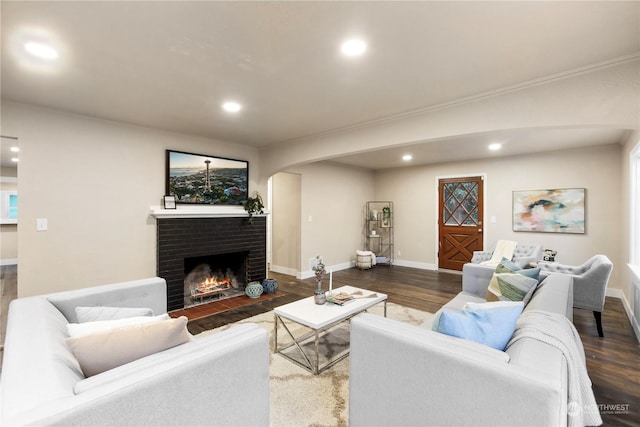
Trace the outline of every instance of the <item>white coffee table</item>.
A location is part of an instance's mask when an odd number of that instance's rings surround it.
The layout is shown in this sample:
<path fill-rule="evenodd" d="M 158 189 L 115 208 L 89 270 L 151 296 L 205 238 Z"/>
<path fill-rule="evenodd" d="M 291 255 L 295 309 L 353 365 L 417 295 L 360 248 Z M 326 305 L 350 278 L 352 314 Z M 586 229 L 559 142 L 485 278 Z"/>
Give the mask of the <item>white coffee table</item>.
<path fill-rule="evenodd" d="M 343 292 L 350 294 L 355 294 L 355 300 L 341 306 L 327 302 L 324 306 L 315 304 L 313 296 L 275 308 L 274 353 L 278 353 L 312 373 L 317 375 L 348 356 L 349 349 L 335 355 L 320 367 L 319 338 L 324 333 L 328 333 L 330 329 L 342 323 L 380 303 L 384 303 L 384 314 L 386 318 L 386 309 L 387 295 L 349 286 L 345 286 L 332 291 L 336 293 Z M 305 327 L 309 331 L 299 336 L 294 335 L 286 322 L 291 322 Z M 279 346 L 278 341 L 278 330 L 280 325 L 285 330 L 292 341 Z M 312 338 L 314 339 L 314 349 L 315 357 L 306 354 L 302 346 Z M 303 360 L 295 359 L 283 351 L 292 347 L 296 346 Z"/>

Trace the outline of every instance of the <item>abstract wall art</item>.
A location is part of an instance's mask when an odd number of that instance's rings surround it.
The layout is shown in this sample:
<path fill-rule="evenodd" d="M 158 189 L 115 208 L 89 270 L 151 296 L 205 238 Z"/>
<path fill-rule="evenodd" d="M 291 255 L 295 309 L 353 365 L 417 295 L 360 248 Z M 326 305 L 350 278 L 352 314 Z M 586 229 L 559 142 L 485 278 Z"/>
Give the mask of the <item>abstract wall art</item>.
<path fill-rule="evenodd" d="M 586 190 L 582 188 L 513 191 L 513 231 L 585 234 L 585 198 Z"/>

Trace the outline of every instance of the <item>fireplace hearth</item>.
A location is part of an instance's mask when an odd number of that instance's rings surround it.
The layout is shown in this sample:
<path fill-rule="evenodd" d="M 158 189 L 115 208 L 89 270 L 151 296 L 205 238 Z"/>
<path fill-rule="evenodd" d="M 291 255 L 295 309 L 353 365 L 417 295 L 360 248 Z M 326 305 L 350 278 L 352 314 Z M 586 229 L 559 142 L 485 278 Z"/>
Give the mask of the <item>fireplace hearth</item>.
<path fill-rule="evenodd" d="M 167 310 L 172 311 L 214 300 L 244 295 L 244 287 L 251 281 L 263 281 L 266 276 L 266 217 L 262 216 L 254 217 L 252 224 L 248 224 L 246 217 L 239 217 L 187 218 L 165 218 L 157 217 L 158 254 L 157 275 L 167 281 Z M 209 283 L 194 287 L 194 294 L 191 285 L 187 286 L 186 281 L 200 278 L 209 279 Z"/>

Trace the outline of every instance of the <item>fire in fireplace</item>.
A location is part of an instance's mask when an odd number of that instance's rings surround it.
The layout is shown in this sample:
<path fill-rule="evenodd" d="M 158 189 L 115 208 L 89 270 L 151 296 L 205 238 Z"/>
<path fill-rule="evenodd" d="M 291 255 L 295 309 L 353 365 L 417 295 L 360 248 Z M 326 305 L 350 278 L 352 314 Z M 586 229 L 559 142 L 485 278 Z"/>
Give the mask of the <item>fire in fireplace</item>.
<path fill-rule="evenodd" d="M 223 254 L 201 257 L 185 258 L 184 299 L 184 307 L 187 307 L 204 303 L 214 300 L 219 300 L 242 295 L 247 282 L 246 269 L 247 252 L 236 252 L 238 253 Z"/>

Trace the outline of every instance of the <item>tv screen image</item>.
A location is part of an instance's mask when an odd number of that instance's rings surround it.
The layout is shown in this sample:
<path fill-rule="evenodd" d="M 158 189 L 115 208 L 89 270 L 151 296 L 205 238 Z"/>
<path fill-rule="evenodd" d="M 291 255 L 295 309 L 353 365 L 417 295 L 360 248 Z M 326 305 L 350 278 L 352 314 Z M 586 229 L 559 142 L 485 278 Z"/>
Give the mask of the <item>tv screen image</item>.
<path fill-rule="evenodd" d="M 177 151 L 167 150 L 167 173 L 166 194 L 176 196 L 176 203 L 191 204 L 241 205 L 247 200 L 248 190 L 248 161 Z"/>

